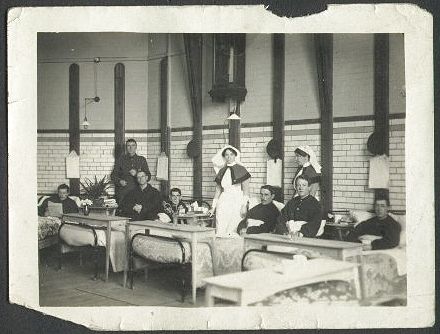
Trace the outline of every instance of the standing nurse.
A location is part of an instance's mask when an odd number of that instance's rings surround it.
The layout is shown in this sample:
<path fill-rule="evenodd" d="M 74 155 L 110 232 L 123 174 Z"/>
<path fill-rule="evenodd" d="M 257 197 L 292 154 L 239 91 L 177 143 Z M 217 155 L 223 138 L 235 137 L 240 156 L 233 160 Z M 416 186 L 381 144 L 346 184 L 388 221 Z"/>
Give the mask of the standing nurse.
<path fill-rule="evenodd" d="M 249 198 L 249 186 L 251 175 L 240 162 L 240 152 L 233 146 L 227 145 L 216 154 L 213 159 L 214 164 L 223 164 L 223 167 L 220 168 L 215 178 L 216 186 L 216 190 L 210 214 L 216 214 L 217 236 L 224 237 L 234 237 L 238 236 L 237 232 L 237 227 L 240 222 L 246 215 Z"/>

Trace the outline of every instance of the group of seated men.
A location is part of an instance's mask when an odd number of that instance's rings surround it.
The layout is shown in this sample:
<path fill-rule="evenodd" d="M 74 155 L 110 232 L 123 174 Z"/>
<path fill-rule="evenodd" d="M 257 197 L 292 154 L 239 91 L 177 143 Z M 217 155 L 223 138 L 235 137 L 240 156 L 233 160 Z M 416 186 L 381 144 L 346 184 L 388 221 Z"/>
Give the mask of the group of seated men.
<path fill-rule="evenodd" d="M 280 211 L 274 203 L 275 189 L 269 185 L 262 186 L 260 190 L 260 197 L 261 203 L 250 209 L 245 217 L 238 227 L 238 234 L 268 233 L 287 234 L 292 232 L 301 237 L 316 237 L 321 225 L 322 209 L 320 203 L 315 197 L 310 195 L 310 182 L 307 176 L 300 175 L 296 180 L 296 186 L 298 195 L 289 200 Z M 162 200 L 160 192 L 149 184 L 150 175 L 142 170 L 136 173 L 137 185 L 125 195 L 123 200 L 119 204 L 119 214 L 135 220 L 157 220 L 161 214 L 166 214 L 169 218 L 167 222 L 172 221 L 174 213 L 187 213 L 188 208 L 181 200 L 182 195 L 180 189 L 176 188 L 171 189 L 168 200 Z M 363 249 L 386 249 L 396 247 L 399 243 L 401 226 L 393 218 L 388 215 L 389 206 L 388 198 L 376 197 L 374 205 L 376 216 L 357 225 L 345 241 L 359 242 L 363 235 L 371 235 L 379 237 Z M 48 202 L 62 203 L 63 213 L 79 212 L 74 200 L 69 198 L 69 187 L 64 184 L 58 187 L 58 194 L 45 200 L 40 207 L 39 215 L 47 215 Z"/>
<path fill-rule="evenodd" d="M 320 203 L 314 197 L 310 195 L 310 183 L 307 176 L 299 176 L 296 181 L 298 196 L 294 197 L 287 202 L 284 208 L 280 212 L 274 204 L 275 190 L 270 186 L 266 185 L 261 187 L 260 192 L 261 203 L 249 210 L 247 216 L 239 225 L 237 233 L 243 234 L 266 233 L 287 234 L 295 231 L 299 236 L 310 237 L 316 237 L 321 225 L 322 210 Z M 390 205 L 388 197 L 384 194 L 379 194 L 375 199 L 374 205 L 375 217 L 359 223 L 346 237 L 344 241 L 355 242 L 360 242 L 366 236 L 374 236 L 371 242 L 366 242 L 363 246 L 363 250 L 370 250 L 389 249 L 399 246 L 401 227 L 389 214 Z M 258 221 L 256 225 L 255 220 Z"/>

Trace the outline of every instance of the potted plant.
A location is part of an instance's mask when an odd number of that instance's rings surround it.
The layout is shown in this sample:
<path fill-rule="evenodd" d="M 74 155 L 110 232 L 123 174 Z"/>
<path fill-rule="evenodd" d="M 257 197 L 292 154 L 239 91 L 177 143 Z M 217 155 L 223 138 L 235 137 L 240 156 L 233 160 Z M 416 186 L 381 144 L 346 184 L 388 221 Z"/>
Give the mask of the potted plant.
<path fill-rule="evenodd" d="M 106 176 L 99 180 L 95 175 L 94 180 L 90 180 L 89 178 L 85 178 L 84 183 L 80 182 L 82 188 L 81 192 L 82 198 L 90 199 L 93 203 L 93 206 L 102 207 L 104 206 L 104 200 L 108 195 L 108 189 L 112 187 L 111 180 Z"/>

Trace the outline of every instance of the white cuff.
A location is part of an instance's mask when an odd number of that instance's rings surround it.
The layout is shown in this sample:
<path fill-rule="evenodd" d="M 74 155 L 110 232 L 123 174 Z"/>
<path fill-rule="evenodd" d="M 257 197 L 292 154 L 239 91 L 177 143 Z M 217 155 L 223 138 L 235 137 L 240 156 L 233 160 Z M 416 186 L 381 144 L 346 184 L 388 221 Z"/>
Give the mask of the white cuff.
<path fill-rule="evenodd" d="M 214 198 L 211 206 L 211 209 L 215 209 L 216 208 L 218 199 L 216 198 Z"/>

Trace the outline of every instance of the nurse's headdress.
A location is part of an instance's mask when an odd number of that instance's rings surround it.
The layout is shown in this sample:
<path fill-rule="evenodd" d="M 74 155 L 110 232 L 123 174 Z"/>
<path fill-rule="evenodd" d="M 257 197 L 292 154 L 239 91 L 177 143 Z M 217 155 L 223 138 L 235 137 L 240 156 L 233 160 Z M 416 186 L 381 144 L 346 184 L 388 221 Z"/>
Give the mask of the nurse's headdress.
<path fill-rule="evenodd" d="M 318 163 L 316 155 L 312 148 L 310 146 L 306 145 L 307 146 L 300 146 L 296 148 L 294 152 L 304 157 L 304 156 L 308 155 L 310 164 L 312 165 L 316 172 L 316 173 L 320 174 L 321 172 L 321 165 Z"/>
<path fill-rule="evenodd" d="M 225 158 L 223 157 L 224 153 L 225 150 L 228 149 L 232 150 L 236 153 L 235 162 L 238 164 L 243 165 L 241 162 L 240 158 L 241 156 L 241 152 L 236 148 L 230 145 L 226 145 L 217 152 L 212 159 L 213 167 L 215 171 L 216 175 L 220 169 L 225 166 Z"/>

